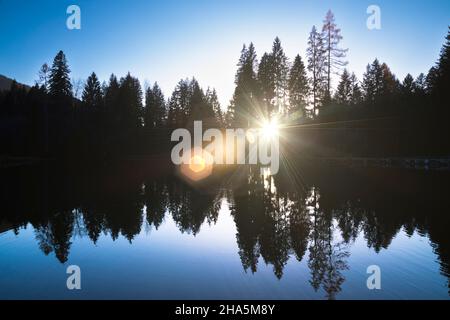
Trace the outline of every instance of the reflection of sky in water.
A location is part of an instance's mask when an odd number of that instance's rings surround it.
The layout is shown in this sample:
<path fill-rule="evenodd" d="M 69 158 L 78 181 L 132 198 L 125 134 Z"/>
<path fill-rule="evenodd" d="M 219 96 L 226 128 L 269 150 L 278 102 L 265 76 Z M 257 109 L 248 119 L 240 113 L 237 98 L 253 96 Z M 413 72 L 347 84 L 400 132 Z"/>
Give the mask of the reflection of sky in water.
<path fill-rule="evenodd" d="M 321 287 L 316 293 L 310 284 L 311 272 L 308 266 L 309 249 L 300 263 L 292 253 L 284 269 L 282 278 L 278 281 L 271 264 L 266 265 L 263 258 L 259 257 L 257 272 L 252 275 L 251 270 L 244 271 L 238 253 L 235 223 L 228 206 L 228 201 L 223 199 L 217 223 L 210 225 L 205 221 L 196 235 L 181 233 L 170 214 L 166 214 L 164 221 L 158 229 L 144 225 L 140 233 L 130 242 L 121 235 L 115 242 L 103 232 L 95 245 L 87 236 L 73 235 L 68 262 L 64 264 L 59 263 L 52 252 L 46 257 L 38 247 L 32 225 L 20 230 L 17 237 L 11 230 L 0 235 L 0 298 L 211 298 L 242 298 L 293 299 L 324 298 L 326 294 Z M 346 259 L 349 269 L 341 271 L 344 278 L 340 291 L 336 295 L 337 299 L 355 298 L 359 299 L 398 298 L 403 299 L 426 298 L 448 299 L 447 278 L 440 273 L 438 260 L 427 237 L 420 236 L 416 231 L 410 238 L 402 229 L 394 238 L 387 249 L 382 249 L 378 254 L 367 246 L 367 242 L 361 232 L 354 242 L 345 246 L 350 254 Z M 66 267 L 71 264 L 80 265 L 82 274 L 82 291 L 70 291 L 66 289 Z M 372 264 L 380 265 L 382 273 L 382 290 L 369 291 L 366 287 L 366 267 Z M 333 245 L 342 241 L 339 229 L 334 222 Z"/>

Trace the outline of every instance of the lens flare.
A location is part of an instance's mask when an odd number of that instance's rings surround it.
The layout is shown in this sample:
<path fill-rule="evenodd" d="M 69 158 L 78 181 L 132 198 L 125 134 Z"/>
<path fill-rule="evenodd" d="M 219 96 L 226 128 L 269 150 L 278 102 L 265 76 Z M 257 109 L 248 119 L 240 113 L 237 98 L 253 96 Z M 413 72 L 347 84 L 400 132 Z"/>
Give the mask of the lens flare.
<path fill-rule="evenodd" d="M 191 151 L 191 155 L 189 162 L 184 164 L 181 164 L 179 169 L 182 177 L 187 179 L 188 182 L 194 182 L 202 180 L 208 177 L 212 174 L 213 164 L 213 157 L 210 153 L 205 150 L 201 149 L 193 148 Z"/>
<path fill-rule="evenodd" d="M 265 121 L 262 126 L 261 131 L 262 137 L 268 140 L 275 138 L 279 133 L 279 128 L 278 123 L 276 119 L 272 119 L 271 121 Z"/>
<path fill-rule="evenodd" d="M 189 165 L 189 169 L 196 173 L 200 172 L 204 170 L 206 166 L 206 162 L 204 158 L 202 156 L 196 155 L 195 156 L 191 158 Z"/>

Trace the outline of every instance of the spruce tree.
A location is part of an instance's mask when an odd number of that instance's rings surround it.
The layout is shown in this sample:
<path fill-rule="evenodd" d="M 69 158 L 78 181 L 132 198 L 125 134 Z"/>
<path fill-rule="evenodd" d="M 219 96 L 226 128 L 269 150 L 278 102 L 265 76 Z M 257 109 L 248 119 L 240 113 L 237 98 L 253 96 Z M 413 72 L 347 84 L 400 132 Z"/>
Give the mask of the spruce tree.
<path fill-rule="evenodd" d="M 143 107 L 142 102 L 142 90 L 138 79 L 134 77 L 133 78 L 129 72 L 125 77 L 121 78 L 120 83 L 118 98 L 118 105 L 119 109 L 120 121 L 126 130 L 130 129 L 134 129 L 142 127 L 142 111 Z"/>
<path fill-rule="evenodd" d="M 420 73 L 415 80 L 415 82 L 414 93 L 419 96 L 424 96 L 426 92 L 426 78 L 424 74 L 422 73 Z"/>
<path fill-rule="evenodd" d="M 306 73 L 306 68 L 300 56 L 301 55 L 297 55 L 294 60 L 289 76 L 289 113 L 297 114 L 301 117 L 306 117 L 309 92 L 310 91 L 309 80 Z"/>
<path fill-rule="evenodd" d="M 366 71 L 364 74 L 363 80 L 364 100 L 367 105 L 372 106 L 378 106 L 387 107 L 395 103 L 395 101 L 399 94 L 400 84 L 386 63 L 379 64 L 378 59 L 375 59 L 373 63 L 367 66 Z"/>
<path fill-rule="evenodd" d="M 418 96 L 416 96 L 416 84 L 412 75 L 408 73 L 401 84 L 400 87 L 401 100 L 400 101 L 401 105 L 406 106 L 410 109 L 418 103 Z"/>
<path fill-rule="evenodd" d="M 414 79 L 411 74 L 408 73 L 405 77 L 403 81 L 401 89 L 402 91 L 402 95 L 406 97 L 409 97 L 413 95 L 415 88 L 415 84 Z"/>
<path fill-rule="evenodd" d="M 392 105 L 395 101 L 399 94 L 401 85 L 396 76 L 392 73 L 390 69 L 386 63 L 382 63 L 381 67 L 382 71 L 382 76 L 381 103 L 387 106 Z"/>
<path fill-rule="evenodd" d="M 341 75 L 340 81 L 337 87 L 337 89 L 334 98 L 338 104 L 345 105 L 350 105 L 352 101 L 352 96 L 353 92 L 352 83 L 350 78 L 350 74 L 348 73 L 347 69 L 344 69 L 343 73 Z"/>
<path fill-rule="evenodd" d="M 273 68 L 273 55 L 266 53 L 264 53 L 259 64 L 258 69 L 258 76 L 257 76 L 261 91 L 261 99 L 264 106 L 264 112 L 268 117 L 268 114 L 272 113 L 274 108 L 273 103 L 275 96 L 275 84 Z"/>
<path fill-rule="evenodd" d="M 166 105 L 164 96 L 160 88 L 155 81 L 153 87 L 147 88 L 145 96 L 144 122 L 147 129 L 161 128 L 164 126 L 166 118 Z"/>
<path fill-rule="evenodd" d="M 436 67 L 434 66 L 429 69 L 425 81 L 426 86 L 425 84 L 427 94 L 431 94 L 436 92 L 435 89 L 438 77 L 438 72 Z"/>
<path fill-rule="evenodd" d="M 85 86 L 82 95 L 82 100 L 85 105 L 89 108 L 93 110 L 99 110 L 102 104 L 102 91 L 100 83 L 95 73 L 94 72 L 87 78 Z"/>
<path fill-rule="evenodd" d="M 273 43 L 271 57 L 272 55 L 273 71 L 274 90 L 275 96 L 275 102 L 274 100 L 275 108 L 275 113 L 283 114 L 287 111 L 288 95 L 288 83 L 289 67 L 288 60 L 281 45 L 280 38 L 276 37 Z"/>
<path fill-rule="evenodd" d="M 110 130 L 113 130 L 114 125 L 118 123 L 119 106 L 118 108 L 119 101 L 118 101 L 120 85 L 115 75 L 111 74 L 109 81 L 105 89 L 104 95 L 104 99 L 105 111 L 106 121 L 108 124 Z"/>
<path fill-rule="evenodd" d="M 430 72 L 430 82 L 429 80 L 430 87 L 430 91 L 435 101 L 441 105 L 447 107 L 450 100 L 450 38 L 450 25 L 448 31 L 446 38 L 446 41 L 441 49 L 440 54 L 438 61 L 435 66 Z"/>
<path fill-rule="evenodd" d="M 234 113 L 235 109 L 233 105 L 233 101 L 231 101 L 229 106 L 228 106 L 224 116 L 224 124 L 225 128 L 229 128 L 233 126 L 234 122 Z"/>
<path fill-rule="evenodd" d="M 378 59 L 375 59 L 372 64 L 368 64 L 366 68 L 366 72 L 364 73 L 362 86 L 364 93 L 364 100 L 366 104 L 370 105 L 374 105 L 380 98 L 382 94 L 383 88 L 383 71 L 379 62 Z"/>
<path fill-rule="evenodd" d="M 311 74 L 311 82 L 313 114 L 314 116 L 318 116 L 318 110 L 323 100 L 324 93 L 326 89 L 325 57 L 325 53 L 323 41 L 321 34 L 317 32 L 316 26 L 313 26 L 312 30 L 309 37 L 308 42 L 307 54 L 308 58 L 308 69 Z"/>
<path fill-rule="evenodd" d="M 189 110 L 189 103 L 190 99 L 191 91 L 189 80 L 182 79 L 178 83 L 176 87 L 173 92 L 169 101 L 168 114 L 167 122 L 168 126 L 172 128 L 176 128 L 183 127 L 186 123 Z"/>
<path fill-rule="evenodd" d="M 231 113 L 233 116 L 233 126 L 240 127 L 248 127 L 261 116 L 260 104 L 258 102 L 260 92 L 255 70 L 256 69 L 257 61 L 255 49 L 252 43 L 247 48 L 244 44 L 238 64 L 238 69 L 235 78 L 235 82 L 236 86 L 232 100 L 229 107 L 234 109 Z"/>
<path fill-rule="evenodd" d="M 206 95 L 206 100 L 209 107 L 213 110 L 215 118 L 215 120 L 218 126 L 224 126 L 224 117 L 218 98 L 216 90 L 213 88 L 212 90 L 208 88 L 205 95 Z"/>
<path fill-rule="evenodd" d="M 198 120 L 203 121 L 203 126 L 208 127 L 215 126 L 215 116 L 213 106 L 207 103 L 207 98 L 205 94 L 199 84 L 195 78 L 190 81 L 190 88 L 191 92 L 190 96 L 188 109 L 189 121 L 188 126 L 193 125 L 193 121 Z"/>
<path fill-rule="evenodd" d="M 49 85 L 49 92 L 56 102 L 60 103 L 63 102 L 67 102 L 72 95 L 72 85 L 70 79 L 70 70 L 68 66 L 66 58 L 63 51 L 59 51 L 55 57 L 50 71 L 50 75 L 48 83 Z"/>
<path fill-rule="evenodd" d="M 363 95 L 360 87 L 359 82 L 355 74 L 353 72 L 350 77 L 351 87 L 351 105 L 359 105 L 362 103 L 363 99 Z"/>

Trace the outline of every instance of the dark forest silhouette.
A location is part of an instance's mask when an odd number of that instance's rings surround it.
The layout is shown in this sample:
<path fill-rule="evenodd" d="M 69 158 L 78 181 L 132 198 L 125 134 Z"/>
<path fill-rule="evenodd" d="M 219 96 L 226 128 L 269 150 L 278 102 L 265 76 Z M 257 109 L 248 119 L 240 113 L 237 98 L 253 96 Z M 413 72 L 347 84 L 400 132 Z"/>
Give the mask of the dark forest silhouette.
<path fill-rule="evenodd" d="M 165 96 L 157 82 L 143 88 L 137 78 L 128 73 L 121 77 L 113 74 L 103 84 L 93 71 L 85 81 L 71 79 L 69 63 L 64 52 L 58 52 L 50 66 L 46 62 L 41 66 L 35 86 L 28 87 L 13 81 L 9 90 L 0 91 L 0 159 L 47 159 L 32 166 L 19 166 L 0 171 L 0 228 L 18 233 L 32 225 L 37 245 L 45 255 L 53 256 L 61 263 L 68 263 L 74 236 L 84 237 L 96 244 L 102 237 L 125 238 L 131 243 L 146 228 L 156 231 L 170 218 L 181 233 L 197 236 L 206 225 L 216 225 L 223 200 L 227 203 L 236 228 L 237 254 L 246 273 L 257 273 L 263 262 L 272 268 L 274 277 L 281 279 L 289 261 L 305 262 L 309 270 L 309 284 L 330 299 L 337 298 L 344 282 L 352 245 L 361 235 L 368 248 L 378 253 L 389 248 L 393 239 L 403 231 L 408 237 L 417 234 L 428 238 L 439 261 L 441 274 L 450 279 L 450 244 L 448 235 L 450 202 L 447 194 L 449 171 L 406 171 L 367 165 L 321 166 L 323 159 L 354 157 L 450 157 L 450 119 L 450 27 L 437 62 L 428 72 L 398 80 L 387 64 L 375 59 L 368 64 L 362 80 L 347 68 L 346 49 L 340 47 L 341 33 L 330 10 L 321 28 L 313 27 L 309 36 L 306 57 L 296 55 L 292 61 L 285 55 L 280 38 L 274 38 L 272 50 L 258 58 L 253 43 L 243 45 L 237 65 L 234 94 L 226 110 L 220 105 L 216 90 L 208 87 L 204 89 L 195 78 L 180 80 L 170 96 Z M 217 165 L 209 177 L 197 183 L 176 176 L 167 156 L 171 149 L 170 134 L 176 128 L 191 128 L 194 120 L 203 120 L 203 128 L 245 128 L 259 126 L 262 119 L 277 118 L 280 125 L 280 171 L 276 176 L 262 175 L 258 165 L 231 166 L 231 171 Z M 97 159 L 103 165 L 87 165 Z M 336 76 L 339 80 L 334 87 L 332 79 Z"/>
<path fill-rule="evenodd" d="M 381 145 L 380 154 L 389 152 L 381 147 L 396 139 L 400 144 L 427 144 L 426 148 L 420 147 L 404 152 L 419 155 L 449 155 L 450 147 L 444 138 L 448 133 L 447 120 L 450 114 L 450 30 L 436 64 L 429 71 L 414 78 L 409 73 L 403 81 L 398 80 L 387 65 L 376 59 L 368 65 L 361 82 L 353 73 L 345 69 L 347 49 L 340 48 L 341 32 L 335 23 L 333 14 L 328 11 L 322 29 L 313 28 L 309 37 L 306 61 L 298 54 L 291 64 L 284 52 L 279 38 L 274 39 L 272 51 L 263 55 L 258 62 L 254 44 L 244 45 L 237 66 L 234 94 L 226 112 L 222 112 L 215 89 L 203 90 L 195 78 L 180 80 L 170 98 L 165 97 L 157 83 L 143 90 L 138 80 L 129 73 L 120 78 L 112 74 L 107 83 L 101 83 L 94 72 L 86 79 L 83 89 L 79 81 L 70 81 L 70 70 L 65 54 L 59 51 L 50 67 L 45 63 L 39 72 L 39 78 L 34 86 L 29 89 L 13 81 L 10 90 L 0 92 L 0 136 L 3 155 L 16 156 L 87 157 L 118 157 L 166 152 L 170 144 L 170 133 L 173 128 L 189 127 L 194 120 L 204 120 L 204 127 L 248 127 L 257 125 L 261 120 L 276 117 L 286 130 L 294 130 L 311 125 L 336 129 L 396 129 L 386 135 L 377 135 L 369 139 L 374 146 Z M 353 144 L 352 139 L 358 136 L 358 131 L 334 141 L 327 138 L 316 143 L 332 143 L 339 150 L 339 143 L 346 143 L 350 154 L 366 155 L 359 144 Z M 330 85 L 333 74 L 339 74 L 340 79 L 335 89 Z"/>

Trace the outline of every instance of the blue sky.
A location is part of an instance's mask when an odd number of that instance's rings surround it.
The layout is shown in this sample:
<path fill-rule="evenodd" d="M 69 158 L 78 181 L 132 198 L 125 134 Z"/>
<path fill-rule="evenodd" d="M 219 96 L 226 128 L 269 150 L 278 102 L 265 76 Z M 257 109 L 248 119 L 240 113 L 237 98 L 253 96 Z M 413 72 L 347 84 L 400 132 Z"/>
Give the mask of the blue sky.
<path fill-rule="evenodd" d="M 342 30 L 343 39 L 342 46 L 349 49 L 347 59 L 349 63 L 348 68 L 361 78 L 367 64 L 377 57 L 388 64 L 398 77 L 402 78 L 409 72 L 416 76 L 421 72 L 426 72 L 436 61 L 450 22 L 450 0 L 423 1 L 357 0 L 326 1 L 290 0 L 267 1 L 223 0 L 155 1 L 95 0 L 24 1 L 0 0 L 0 73 L 27 84 L 34 84 L 40 66 L 45 62 L 51 63 L 59 49 L 66 53 L 72 72 L 71 77 L 84 79 L 94 70 L 101 80 L 107 80 L 111 73 L 121 76 L 129 71 L 140 79 L 142 83 L 158 81 L 165 94 L 169 96 L 179 79 L 195 76 L 203 87 L 211 86 L 217 89 L 221 103 L 226 105 L 233 94 L 236 65 L 243 43 L 254 42 L 259 58 L 266 51 L 270 51 L 273 39 L 279 35 L 286 53 L 291 61 L 298 52 L 305 58 L 307 37 L 313 25 L 321 26 L 326 10 L 331 9 L 335 14 L 336 22 Z M 67 30 L 66 25 L 66 9 L 71 3 L 81 7 L 81 30 Z M 381 30 L 368 30 L 366 26 L 367 16 L 366 9 L 371 3 L 381 7 Z"/>

